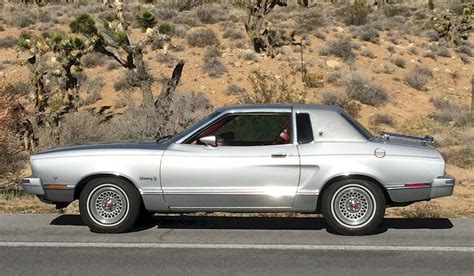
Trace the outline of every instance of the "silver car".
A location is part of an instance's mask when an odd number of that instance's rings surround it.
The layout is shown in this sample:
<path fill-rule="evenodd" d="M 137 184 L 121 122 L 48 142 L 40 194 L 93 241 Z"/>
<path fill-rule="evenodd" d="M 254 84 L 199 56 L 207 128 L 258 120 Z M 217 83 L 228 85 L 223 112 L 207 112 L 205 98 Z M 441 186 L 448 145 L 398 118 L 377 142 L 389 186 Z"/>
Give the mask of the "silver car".
<path fill-rule="evenodd" d="M 175 136 L 156 141 L 86 145 L 50 149 L 31 156 L 32 176 L 23 179 L 22 184 L 26 192 L 38 195 L 42 201 L 63 207 L 78 198 L 82 218 L 93 232 L 124 232 L 133 227 L 140 214 L 147 212 L 172 213 L 193 212 L 281 212 L 322 213 L 330 228 L 337 233 L 351 235 L 363 235 L 373 232 L 382 222 L 386 206 L 401 206 L 452 194 L 455 180 L 445 175 L 445 163 L 439 152 L 431 146 L 433 140 L 429 137 L 422 138 L 386 133 L 375 137 L 339 107 L 320 105 L 240 105 L 221 108 Z"/>

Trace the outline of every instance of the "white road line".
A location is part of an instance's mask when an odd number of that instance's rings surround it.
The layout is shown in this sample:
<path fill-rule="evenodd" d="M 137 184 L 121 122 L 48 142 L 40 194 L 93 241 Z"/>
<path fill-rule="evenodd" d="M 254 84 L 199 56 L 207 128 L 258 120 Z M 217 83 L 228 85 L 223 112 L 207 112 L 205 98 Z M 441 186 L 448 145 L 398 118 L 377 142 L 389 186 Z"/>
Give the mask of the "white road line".
<path fill-rule="evenodd" d="M 266 250 L 324 250 L 347 251 L 395 251 L 418 252 L 467 252 L 474 253 L 474 247 L 455 247 L 433 246 L 376 246 L 354 245 L 290 245 L 258 244 L 193 244 L 171 243 L 109 243 L 53 242 L 12 242 L 4 241 L 0 243 L 0 247 L 33 247 L 78 248 L 128 248 L 151 249 L 243 249 Z"/>

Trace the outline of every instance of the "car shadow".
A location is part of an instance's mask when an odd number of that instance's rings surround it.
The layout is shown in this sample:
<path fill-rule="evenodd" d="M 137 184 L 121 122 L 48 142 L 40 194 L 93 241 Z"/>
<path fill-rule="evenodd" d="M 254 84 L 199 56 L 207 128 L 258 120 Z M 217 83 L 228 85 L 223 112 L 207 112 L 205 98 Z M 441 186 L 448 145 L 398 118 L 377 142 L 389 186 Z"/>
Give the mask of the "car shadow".
<path fill-rule="evenodd" d="M 169 215 L 158 215 L 140 220 L 135 228 L 131 232 L 141 231 L 155 227 L 165 229 L 237 229 L 244 230 L 248 229 L 263 230 L 322 230 L 328 228 L 323 218 L 301 217 L 229 217 L 207 216 Z M 373 234 L 379 234 L 385 232 L 390 229 L 430 229 L 437 230 L 454 228 L 449 218 L 386 218 L 379 230 Z M 50 224 L 62 226 L 84 226 L 84 223 L 79 215 L 61 215 L 53 220 Z"/>

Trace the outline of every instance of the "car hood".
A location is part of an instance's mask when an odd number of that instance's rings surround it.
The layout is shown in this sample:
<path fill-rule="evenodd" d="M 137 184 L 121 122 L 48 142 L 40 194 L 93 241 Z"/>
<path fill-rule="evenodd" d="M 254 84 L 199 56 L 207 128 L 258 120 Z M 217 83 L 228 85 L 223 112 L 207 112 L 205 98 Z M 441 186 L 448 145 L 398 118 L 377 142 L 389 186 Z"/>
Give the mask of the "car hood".
<path fill-rule="evenodd" d="M 128 142 L 114 142 L 106 143 L 88 144 L 60 147 L 52 148 L 33 154 L 32 157 L 39 157 L 57 155 L 72 154 L 76 155 L 82 152 L 109 151 L 118 150 L 116 151 L 131 150 L 162 150 L 166 149 L 169 144 L 168 141 L 161 142 L 151 141 L 130 141 Z"/>

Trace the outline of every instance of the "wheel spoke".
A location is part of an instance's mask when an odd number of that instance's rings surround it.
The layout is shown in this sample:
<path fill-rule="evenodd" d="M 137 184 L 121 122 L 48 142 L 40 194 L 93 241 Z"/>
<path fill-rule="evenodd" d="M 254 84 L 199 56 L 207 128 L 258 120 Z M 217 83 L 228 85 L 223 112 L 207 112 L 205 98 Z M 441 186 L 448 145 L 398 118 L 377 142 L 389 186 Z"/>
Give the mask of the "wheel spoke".
<path fill-rule="evenodd" d="M 333 196 L 332 205 L 333 212 L 337 220 L 348 227 L 357 227 L 366 224 L 373 216 L 375 209 L 375 203 L 372 194 L 362 186 L 354 184 L 355 185 L 347 185 L 339 189 Z"/>
<path fill-rule="evenodd" d="M 99 224 L 106 226 L 112 226 L 121 222 L 125 217 L 128 211 L 128 206 L 129 204 L 128 199 L 123 190 L 112 184 L 102 184 L 93 190 L 89 196 L 87 205 L 89 213 L 94 221 L 95 221 Z"/>

